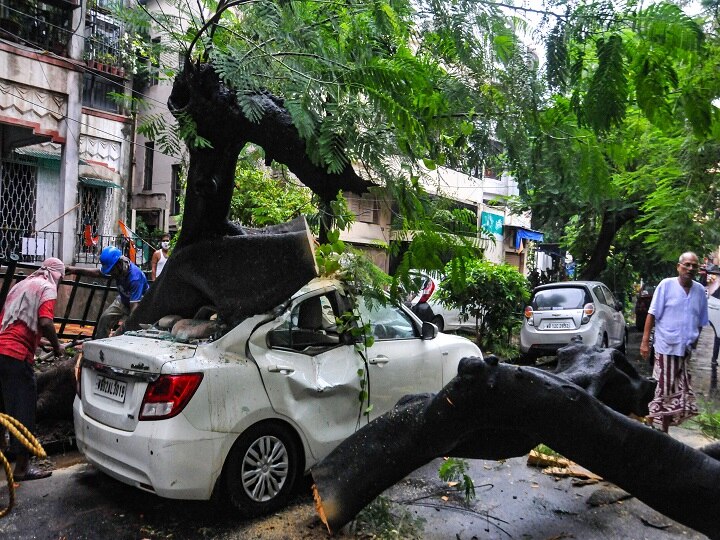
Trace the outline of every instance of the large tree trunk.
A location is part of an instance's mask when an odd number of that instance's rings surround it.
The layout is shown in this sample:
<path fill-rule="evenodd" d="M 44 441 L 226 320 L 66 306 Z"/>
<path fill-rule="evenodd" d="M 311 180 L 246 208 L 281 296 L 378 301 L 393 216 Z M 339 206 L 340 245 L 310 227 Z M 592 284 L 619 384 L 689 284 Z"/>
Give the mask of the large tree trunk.
<path fill-rule="evenodd" d="M 199 135 L 211 143 L 212 148 L 191 148 L 186 202 L 182 230 L 176 249 L 180 249 L 196 240 L 241 233 L 239 229 L 230 224 L 227 220 L 234 183 L 234 172 L 238 155 L 246 143 L 254 143 L 264 150 L 267 164 L 273 161 L 284 164 L 307 186 L 324 201 L 333 200 L 339 191 L 344 190 L 360 194 L 368 190 L 370 183 L 357 175 L 349 162 L 340 173 L 334 174 L 309 159 L 306 149 L 306 144 L 293 124 L 292 119 L 281 99 L 268 93 L 253 93 L 249 97 L 262 113 L 258 122 L 248 121 L 237 101 L 237 93 L 243 89 L 233 89 L 224 84 L 211 65 L 187 63 L 183 71 L 176 78 L 167 106 L 181 124 L 188 118 L 194 122 Z"/>
<path fill-rule="evenodd" d="M 623 226 L 637 217 L 639 212 L 638 209 L 633 207 L 624 209 L 620 211 L 614 211 L 606 210 L 603 215 L 602 225 L 595 246 L 587 264 L 583 267 L 579 279 L 584 280 L 597 280 L 602 272 L 606 267 L 606 263 L 609 252 L 616 235 Z"/>
<path fill-rule="evenodd" d="M 627 412 L 648 397 L 648 385 L 631 383 L 635 377 L 621 364 L 610 370 L 608 362 L 603 362 L 593 376 L 591 362 L 579 370 L 572 368 L 568 376 L 497 363 L 496 359 L 465 358 L 461 362 L 457 376 L 437 395 L 410 396 L 401 401 L 392 411 L 366 426 L 345 441 L 312 470 L 317 510 L 330 532 L 337 531 L 378 495 L 416 469 L 437 457 L 446 456 L 481 459 L 503 459 L 525 455 L 537 444 L 543 443 L 624 489 L 666 515 L 712 537 L 720 537 L 720 462 L 609 408 L 591 393 L 612 395 L 611 402 L 628 391 L 635 394 L 627 403 L 613 403 Z M 571 353 L 584 355 L 594 350 L 580 346 Z"/>

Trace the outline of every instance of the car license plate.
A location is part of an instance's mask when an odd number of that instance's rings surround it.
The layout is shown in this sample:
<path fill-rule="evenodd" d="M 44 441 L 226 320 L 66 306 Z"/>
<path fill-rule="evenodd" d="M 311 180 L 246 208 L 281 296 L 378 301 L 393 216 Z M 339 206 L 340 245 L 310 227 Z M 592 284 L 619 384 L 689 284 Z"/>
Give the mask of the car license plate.
<path fill-rule="evenodd" d="M 554 322 L 548 322 L 546 328 L 549 329 L 571 329 L 571 324 L 568 322 L 561 322 L 558 321 Z"/>
<path fill-rule="evenodd" d="M 124 403 L 126 394 L 127 383 L 122 381 L 98 375 L 94 389 L 94 393 L 122 403 Z"/>

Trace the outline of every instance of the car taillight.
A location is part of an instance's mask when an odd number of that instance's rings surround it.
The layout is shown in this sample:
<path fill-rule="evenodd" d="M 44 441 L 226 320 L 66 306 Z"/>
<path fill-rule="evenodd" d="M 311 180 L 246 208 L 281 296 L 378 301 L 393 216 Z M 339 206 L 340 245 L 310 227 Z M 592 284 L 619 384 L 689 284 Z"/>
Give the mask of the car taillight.
<path fill-rule="evenodd" d="M 196 391 L 203 377 L 203 373 L 194 373 L 179 375 L 162 375 L 155 381 L 148 385 L 143 398 L 139 420 L 156 420 L 174 417 L 182 411 Z"/>
<path fill-rule="evenodd" d="M 533 325 L 533 316 L 534 312 L 532 307 L 530 306 L 526 306 L 524 312 L 524 316 L 526 319 L 529 325 Z"/>
<path fill-rule="evenodd" d="M 426 302 L 429 300 L 435 289 L 435 284 L 433 280 L 429 279 L 426 284 L 422 292 L 422 294 L 418 302 L 419 303 Z"/>
<path fill-rule="evenodd" d="M 78 397 L 81 397 L 81 387 L 82 367 L 83 355 L 82 350 L 78 355 L 74 368 L 74 370 L 76 393 Z"/>
<path fill-rule="evenodd" d="M 583 308 L 583 314 L 581 322 L 584 324 L 588 323 L 591 317 L 594 313 L 595 311 L 595 307 L 593 303 L 587 303 Z"/>

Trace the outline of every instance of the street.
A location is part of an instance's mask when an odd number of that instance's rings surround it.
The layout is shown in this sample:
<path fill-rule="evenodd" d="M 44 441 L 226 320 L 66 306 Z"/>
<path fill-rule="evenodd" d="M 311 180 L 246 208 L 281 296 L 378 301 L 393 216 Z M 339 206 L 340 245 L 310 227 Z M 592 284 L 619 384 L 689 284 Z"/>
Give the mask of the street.
<path fill-rule="evenodd" d="M 706 537 L 674 522 L 605 482 L 587 484 L 568 478 L 556 478 L 528 465 L 525 457 L 500 461 L 471 460 L 469 474 L 474 481 L 477 495 L 468 507 L 463 505 L 462 497 L 438 478 L 439 459 L 416 471 L 383 495 L 400 504 L 410 515 L 424 520 L 422 538 L 432 539 L 515 538 L 533 539 L 564 538 L 602 539 L 608 538 L 701 539 Z M 174 501 L 160 498 L 120 483 L 97 471 L 75 453 L 50 457 L 56 468 L 51 478 L 19 484 L 16 505 L 7 517 L 0 519 L 0 537 L 20 540 L 41 539 L 184 539 L 207 538 L 238 539 L 307 539 L 328 537 L 313 508 L 309 482 L 302 482 L 292 503 L 287 509 L 265 518 L 248 521 L 237 518 L 219 502 Z M 713 341 L 704 333 L 695 358 L 698 392 L 709 397 L 714 394 L 708 370 L 697 368 L 708 364 Z M 695 447 L 708 443 L 692 423 L 686 423 L 682 428 L 671 428 L 671 435 Z M 633 331 L 628 352 L 629 358 L 637 366 L 639 335 Z M 350 531 L 343 531 L 335 537 L 346 538 L 355 537 Z M 3 505 L 7 500 L 7 490 L 3 487 Z M 594 506 L 596 500 L 608 503 Z"/>

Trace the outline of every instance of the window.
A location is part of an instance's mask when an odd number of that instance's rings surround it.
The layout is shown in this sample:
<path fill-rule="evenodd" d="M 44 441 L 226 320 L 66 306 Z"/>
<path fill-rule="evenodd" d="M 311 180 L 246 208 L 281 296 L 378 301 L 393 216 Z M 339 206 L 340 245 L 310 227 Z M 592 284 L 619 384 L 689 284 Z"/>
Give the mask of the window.
<path fill-rule="evenodd" d="M 84 75 L 83 84 L 83 105 L 88 107 L 118 114 L 119 110 L 118 104 L 110 98 L 108 94 L 112 92 L 121 92 L 116 83 L 108 81 L 87 70 Z"/>
<path fill-rule="evenodd" d="M 144 167 L 143 186 L 143 191 L 151 191 L 153 187 L 152 183 L 153 169 L 154 145 L 154 141 L 147 141 L 145 144 Z"/>
<path fill-rule="evenodd" d="M 181 175 L 182 169 L 180 164 L 172 164 L 171 195 L 171 209 L 170 214 L 174 216 L 181 214 L 181 202 L 182 188 Z"/>
<path fill-rule="evenodd" d="M 532 302 L 532 306 L 534 310 L 545 310 L 582 309 L 584 305 L 590 301 L 587 293 L 584 288 L 574 287 L 558 287 L 560 288 L 542 290 L 537 292 Z"/>
<path fill-rule="evenodd" d="M 379 224 L 379 216 L 380 212 L 379 203 L 376 197 L 372 196 L 365 196 L 361 197 L 353 196 L 349 196 L 347 200 L 349 209 L 355 214 L 357 221 L 366 223 Z"/>
<path fill-rule="evenodd" d="M 311 355 L 317 354 L 340 344 L 340 338 L 337 330 L 336 319 L 338 312 L 336 296 L 329 294 L 309 298 L 294 306 L 291 312 L 286 312 L 280 325 L 268 333 L 268 343 L 271 347 L 296 350 Z"/>
<path fill-rule="evenodd" d="M 161 39 L 158 37 L 152 39 L 152 45 L 151 50 L 153 51 L 150 64 L 149 71 L 149 86 L 159 85 L 160 61 L 160 51 Z"/>
<path fill-rule="evenodd" d="M 398 307 L 390 304 L 381 305 L 376 301 L 371 303 L 366 302 L 364 298 L 360 297 L 358 307 L 361 318 L 365 322 L 369 321 L 374 336 L 377 340 L 394 339 L 405 339 L 417 337 L 415 328 L 410 317 Z"/>

